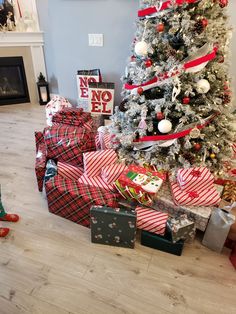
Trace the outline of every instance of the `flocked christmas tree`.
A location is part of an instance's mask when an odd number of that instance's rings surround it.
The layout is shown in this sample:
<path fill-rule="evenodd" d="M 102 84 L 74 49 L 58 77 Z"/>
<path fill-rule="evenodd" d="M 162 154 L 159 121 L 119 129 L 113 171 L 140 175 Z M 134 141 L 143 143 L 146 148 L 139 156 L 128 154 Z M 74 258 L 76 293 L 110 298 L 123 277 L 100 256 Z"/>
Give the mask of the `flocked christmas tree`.
<path fill-rule="evenodd" d="M 145 163 L 152 164 L 167 170 L 194 165 L 205 165 L 215 173 L 220 172 L 223 166 L 223 160 L 232 156 L 232 145 L 235 135 L 233 129 L 232 98 L 228 73 L 228 56 L 231 33 L 225 8 L 228 4 L 228 0 L 142 0 L 138 14 L 137 29 L 125 75 L 122 79 L 124 84 L 123 93 L 123 100 L 113 116 L 111 130 L 114 147 L 118 149 L 121 158 L 128 163 L 134 162 L 141 164 Z"/>

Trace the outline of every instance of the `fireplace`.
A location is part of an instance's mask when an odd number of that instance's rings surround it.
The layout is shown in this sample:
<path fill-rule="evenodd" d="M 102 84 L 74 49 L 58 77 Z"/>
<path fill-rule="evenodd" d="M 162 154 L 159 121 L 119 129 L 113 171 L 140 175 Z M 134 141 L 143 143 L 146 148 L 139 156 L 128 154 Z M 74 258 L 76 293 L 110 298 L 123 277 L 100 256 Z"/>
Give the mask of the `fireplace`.
<path fill-rule="evenodd" d="M 22 57 L 0 57 L 0 105 L 15 104 L 31 102 L 30 101 L 29 93 L 28 89 L 25 71 L 23 59 Z"/>

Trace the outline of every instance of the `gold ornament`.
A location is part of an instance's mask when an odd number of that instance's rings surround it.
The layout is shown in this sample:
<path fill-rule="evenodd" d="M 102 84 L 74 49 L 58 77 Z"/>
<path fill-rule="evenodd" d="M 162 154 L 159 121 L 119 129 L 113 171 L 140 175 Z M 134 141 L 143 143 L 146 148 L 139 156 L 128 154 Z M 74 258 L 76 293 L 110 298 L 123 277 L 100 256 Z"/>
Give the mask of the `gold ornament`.
<path fill-rule="evenodd" d="M 217 156 L 213 153 L 211 153 L 210 156 L 211 159 L 215 159 L 216 157 Z"/>

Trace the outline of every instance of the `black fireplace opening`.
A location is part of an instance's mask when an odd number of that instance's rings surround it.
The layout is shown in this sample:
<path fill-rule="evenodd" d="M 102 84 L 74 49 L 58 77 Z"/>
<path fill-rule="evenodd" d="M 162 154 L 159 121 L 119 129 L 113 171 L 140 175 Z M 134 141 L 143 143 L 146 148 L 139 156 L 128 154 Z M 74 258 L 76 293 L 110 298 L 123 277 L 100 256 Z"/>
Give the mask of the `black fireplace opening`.
<path fill-rule="evenodd" d="M 27 83 L 24 65 L 23 58 L 21 57 L 0 57 L 0 105 L 24 103 L 30 102 L 30 100 Z"/>

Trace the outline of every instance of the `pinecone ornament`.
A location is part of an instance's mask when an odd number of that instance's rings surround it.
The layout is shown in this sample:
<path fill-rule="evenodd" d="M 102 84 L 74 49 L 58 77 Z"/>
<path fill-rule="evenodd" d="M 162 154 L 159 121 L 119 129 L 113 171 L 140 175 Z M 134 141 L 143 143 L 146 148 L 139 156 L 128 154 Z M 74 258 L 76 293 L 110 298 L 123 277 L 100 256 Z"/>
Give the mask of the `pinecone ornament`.
<path fill-rule="evenodd" d="M 193 164 L 195 161 L 194 155 L 193 155 L 190 153 L 184 153 L 183 156 L 187 161 L 189 161 L 190 164 Z"/>
<path fill-rule="evenodd" d="M 200 20 L 196 22 L 195 25 L 195 31 L 199 34 L 201 34 L 204 30 L 205 28 L 201 20 Z"/>
<path fill-rule="evenodd" d="M 223 104 L 227 104 L 231 102 L 231 96 L 229 94 L 226 94 L 222 95 L 222 100 Z"/>

